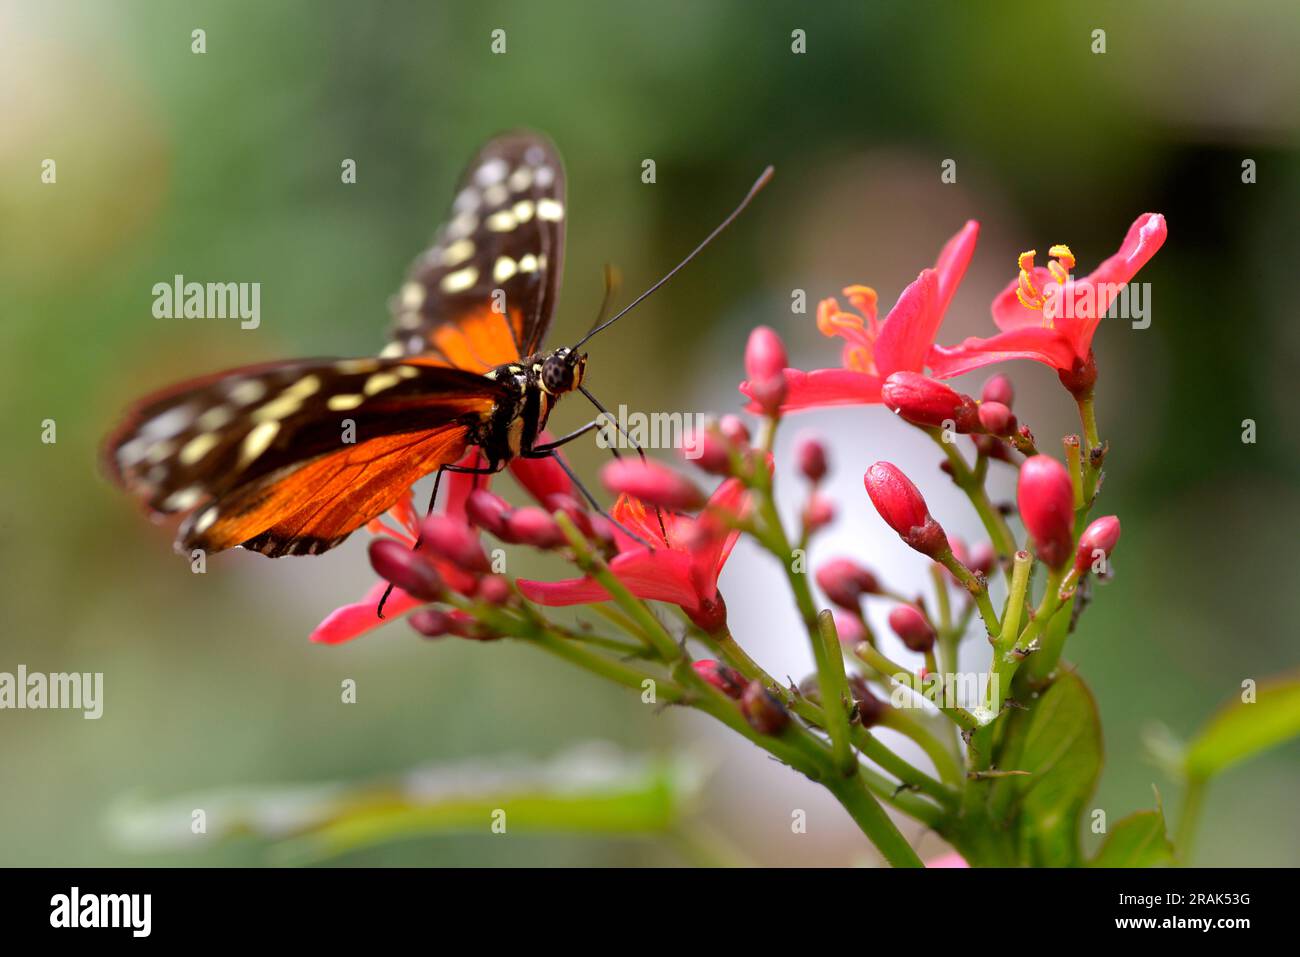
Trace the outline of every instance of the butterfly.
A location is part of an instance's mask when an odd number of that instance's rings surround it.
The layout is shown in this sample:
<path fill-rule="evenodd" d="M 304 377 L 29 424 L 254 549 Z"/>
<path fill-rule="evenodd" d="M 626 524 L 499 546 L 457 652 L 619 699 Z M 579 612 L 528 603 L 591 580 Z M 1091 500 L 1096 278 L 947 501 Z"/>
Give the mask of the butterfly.
<path fill-rule="evenodd" d="M 557 305 L 563 264 L 566 202 L 564 166 L 554 145 L 540 133 L 521 131 L 498 136 L 484 145 L 462 175 L 449 215 L 430 247 L 415 260 L 390 306 L 394 320 L 390 343 L 375 357 L 295 360 L 235 368 L 175 385 L 138 401 L 104 443 L 103 460 L 107 473 L 158 518 L 181 515 L 175 548 L 216 552 L 238 545 L 271 557 L 323 553 L 396 504 L 422 476 L 448 471 L 497 472 L 514 457 L 554 457 L 559 446 L 600 426 L 600 418 L 553 442 L 540 441 L 549 416 L 560 397 L 580 389 L 608 420 L 608 412 L 583 385 L 588 357 L 580 346 L 659 287 L 734 219 L 771 174 L 769 167 L 739 207 L 679 265 L 611 319 L 598 324 L 574 346 L 541 351 Z M 476 449 L 478 465 L 457 464 Z"/>

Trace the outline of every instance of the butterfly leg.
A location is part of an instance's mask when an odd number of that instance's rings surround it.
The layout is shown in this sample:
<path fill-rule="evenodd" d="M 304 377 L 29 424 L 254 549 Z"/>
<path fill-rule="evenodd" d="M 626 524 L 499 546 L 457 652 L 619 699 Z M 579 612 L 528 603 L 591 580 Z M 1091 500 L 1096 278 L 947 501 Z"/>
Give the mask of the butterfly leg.
<path fill-rule="evenodd" d="M 426 511 L 426 516 L 431 513 L 434 507 L 443 474 L 449 471 L 478 476 L 486 474 L 493 474 L 499 470 L 501 466 L 473 467 L 450 464 L 441 466 L 436 473 L 433 488 Z M 377 607 L 377 618 L 384 619 L 383 609 L 395 586 L 390 583 L 382 595 Z M 422 532 L 417 538 L 412 551 L 419 549 L 422 543 Z"/>
<path fill-rule="evenodd" d="M 624 438 L 636 451 L 643 463 L 647 461 L 647 457 L 643 449 L 601 402 L 584 386 L 579 385 L 579 390 L 598 410 L 606 421 L 614 424 Z M 662 510 L 656 504 L 655 509 L 656 515 L 665 544 L 667 543 L 667 535 Z M 621 455 L 612 443 L 609 447 L 615 458 L 622 459 Z"/>
<path fill-rule="evenodd" d="M 595 511 L 635 541 L 654 551 L 655 546 L 632 531 L 604 510 L 600 506 L 589 490 L 585 487 L 576 474 L 553 447 L 540 446 L 521 455 L 525 458 L 553 458 L 565 472 L 578 490 Z"/>

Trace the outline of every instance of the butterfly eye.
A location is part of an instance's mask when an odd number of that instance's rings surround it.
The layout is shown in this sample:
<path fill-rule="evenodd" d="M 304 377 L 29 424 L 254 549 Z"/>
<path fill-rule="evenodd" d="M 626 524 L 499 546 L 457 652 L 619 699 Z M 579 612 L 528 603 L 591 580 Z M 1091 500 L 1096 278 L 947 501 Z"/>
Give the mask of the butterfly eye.
<path fill-rule="evenodd" d="M 542 383 L 548 392 L 557 393 L 571 391 L 573 387 L 573 370 L 563 358 L 558 356 L 552 356 L 545 361 L 542 371 Z"/>

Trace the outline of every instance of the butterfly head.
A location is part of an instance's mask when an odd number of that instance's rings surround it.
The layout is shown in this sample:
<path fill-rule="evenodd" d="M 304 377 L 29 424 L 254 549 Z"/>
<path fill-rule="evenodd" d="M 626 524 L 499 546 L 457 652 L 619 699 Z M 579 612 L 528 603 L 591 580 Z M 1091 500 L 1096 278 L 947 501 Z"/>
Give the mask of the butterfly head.
<path fill-rule="evenodd" d="M 570 392 L 580 387 L 585 374 L 588 355 L 569 348 L 561 348 L 548 355 L 543 362 L 540 379 L 542 388 L 551 395 L 558 395 Z"/>

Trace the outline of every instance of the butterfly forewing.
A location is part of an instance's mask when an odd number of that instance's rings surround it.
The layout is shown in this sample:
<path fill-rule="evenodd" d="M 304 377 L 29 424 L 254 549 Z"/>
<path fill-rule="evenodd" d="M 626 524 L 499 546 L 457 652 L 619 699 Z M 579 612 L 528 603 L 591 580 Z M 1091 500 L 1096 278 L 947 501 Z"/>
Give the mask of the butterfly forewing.
<path fill-rule="evenodd" d="M 529 131 L 500 135 L 485 145 L 464 173 L 446 223 L 437 234 L 434 245 L 416 260 L 392 306 L 395 319 L 393 354 L 432 353 L 459 367 L 481 371 L 534 354 L 540 347 L 557 305 L 564 247 L 565 177 L 559 154 L 546 137 Z"/>
<path fill-rule="evenodd" d="M 378 500 L 399 497 L 424 473 L 461 455 L 470 435 L 510 392 L 489 378 L 427 359 L 302 360 L 236 369 L 176 386 L 141 401 L 107 443 L 106 456 L 109 473 L 157 514 L 190 513 L 180 543 L 217 549 L 243 543 L 298 514 L 304 530 L 313 524 L 301 510 L 322 509 L 331 502 L 328 485 L 341 482 L 358 488 L 383 472 L 394 485 L 377 495 L 351 496 L 358 512 L 353 516 L 332 515 L 329 539 L 345 535 L 385 509 L 366 510 Z M 202 536 L 234 516 L 244 517 L 225 537 Z M 408 466 L 434 463 L 402 485 Z M 301 472 L 314 478 L 310 483 L 294 476 Z"/>

